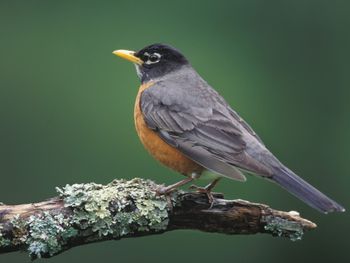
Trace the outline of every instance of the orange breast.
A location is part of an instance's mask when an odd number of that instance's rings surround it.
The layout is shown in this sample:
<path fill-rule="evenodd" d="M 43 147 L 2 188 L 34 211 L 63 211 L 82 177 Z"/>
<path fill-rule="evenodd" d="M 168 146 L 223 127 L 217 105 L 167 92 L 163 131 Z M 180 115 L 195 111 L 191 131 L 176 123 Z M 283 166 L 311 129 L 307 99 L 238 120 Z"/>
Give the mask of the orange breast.
<path fill-rule="evenodd" d="M 166 166 L 172 169 L 185 175 L 189 175 L 193 173 L 193 172 L 200 173 L 203 171 L 203 167 L 202 167 L 190 159 L 183 155 L 180 151 L 166 143 L 166 142 L 159 137 L 157 133 L 147 127 L 147 125 L 144 120 L 140 107 L 140 101 L 141 93 L 152 85 L 152 83 L 148 83 L 140 86 L 136 99 L 134 110 L 134 117 L 136 129 L 138 135 L 140 139 L 144 146 L 152 156 Z"/>

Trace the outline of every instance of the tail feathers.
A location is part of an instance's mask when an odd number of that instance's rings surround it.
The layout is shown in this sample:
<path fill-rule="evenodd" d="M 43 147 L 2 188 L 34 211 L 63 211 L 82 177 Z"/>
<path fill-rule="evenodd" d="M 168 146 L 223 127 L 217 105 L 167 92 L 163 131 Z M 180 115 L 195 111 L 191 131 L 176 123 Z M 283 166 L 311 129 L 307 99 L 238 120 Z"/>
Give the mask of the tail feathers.
<path fill-rule="evenodd" d="M 285 189 L 303 201 L 310 206 L 324 213 L 335 212 L 344 212 L 345 208 L 322 193 L 314 187 L 299 177 L 286 167 L 281 167 L 276 169 L 275 175 L 271 179 L 277 183 Z"/>

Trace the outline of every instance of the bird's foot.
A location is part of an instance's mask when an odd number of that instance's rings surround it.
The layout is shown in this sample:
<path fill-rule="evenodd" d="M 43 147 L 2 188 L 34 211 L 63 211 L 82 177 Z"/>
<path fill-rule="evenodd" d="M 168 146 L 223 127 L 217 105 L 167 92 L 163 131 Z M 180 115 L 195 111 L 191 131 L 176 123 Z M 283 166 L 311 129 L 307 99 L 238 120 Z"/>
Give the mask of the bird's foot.
<path fill-rule="evenodd" d="M 166 198 L 167 204 L 171 212 L 173 209 L 173 204 L 171 199 L 171 195 L 170 195 L 175 189 L 176 188 L 167 187 L 163 185 L 160 186 L 155 189 L 155 191 L 157 196 L 164 196 Z"/>
<path fill-rule="evenodd" d="M 210 205 L 209 209 L 211 209 L 213 207 L 215 200 L 215 199 L 212 193 L 212 190 L 216 185 L 220 179 L 221 178 L 218 178 L 216 179 L 206 186 L 204 187 L 200 187 L 195 185 L 191 185 L 190 188 L 190 189 L 195 190 L 199 193 L 205 193 L 207 195 L 208 201 Z"/>
<path fill-rule="evenodd" d="M 208 201 L 210 205 L 209 209 L 210 209 L 214 206 L 215 200 L 215 199 L 211 191 L 212 189 L 207 186 L 205 187 L 200 187 L 196 185 L 191 185 L 189 188 L 192 190 L 194 190 L 199 193 L 203 193 L 207 195 Z"/>
<path fill-rule="evenodd" d="M 171 185 L 165 186 L 164 185 L 160 186 L 155 190 L 158 196 L 159 195 L 167 195 L 174 191 L 175 190 L 179 187 L 183 185 L 188 183 L 194 179 L 196 178 L 192 177 L 188 177 L 178 182 Z"/>
<path fill-rule="evenodd" d="M 172 206 L 170 194 L 174 191 L 179 187 L 188 183 L 197 178 L 199 176 L 196 174 L 194 174 L 178 182 L 168 186 L 164 186 L 164 185 L 158 187 L 155 191 L 158 196 L 164 195 L 167 199 L 169 205 L 170 202 L 170 206 L 172 209 Z"/>
<path fill-rule="evenodd" d="M 176 189 L 171 187 L 167 186 L 169 187 L 162 185 L 160 186 L 159 187 L 155 189 L 156 194 L 159 196 L 164 195 L 168 195 Z"/>

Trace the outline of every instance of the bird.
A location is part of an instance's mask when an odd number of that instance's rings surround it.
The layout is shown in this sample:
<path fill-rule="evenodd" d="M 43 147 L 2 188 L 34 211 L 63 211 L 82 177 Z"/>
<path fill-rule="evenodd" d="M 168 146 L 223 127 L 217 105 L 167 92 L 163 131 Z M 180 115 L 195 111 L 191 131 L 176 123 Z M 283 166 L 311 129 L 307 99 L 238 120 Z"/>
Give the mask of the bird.
<path fill-rule="evenodd" d="M 185 56 L 177 49 L 169 45 L 157 43 L 146 46 L 138 51 L 132 51 L 120 49 L 112 53 L 133 63 L 141 83 L 136 98 L 134 109 L 134 119 L 137 133 L 143 145 L 152 156 L 166 166 L 186 176 L 183 180 L 168 186 L 158 189 L 158 193 L 165 194 L 200 177 L 206 170 L 214 173 L 218 176 L 205 187 L 192 186 L 199 191 L 208 194 L 209 201 L 213 201 L 211 191 L 222 177 L 242 181 L 246 180 L 244 173 L 250 173 L 264 178 L 277 184 L 313 208 L 326 214 L 330 212 L 345 212 L 344 207 L 325 195 L 280 162 L 267 148 L 261 139 L 253 130 L 250 125 L 241 118 L 236 111 L 232 109 L 225 99 L 204 80 L 191 65 Z"/>

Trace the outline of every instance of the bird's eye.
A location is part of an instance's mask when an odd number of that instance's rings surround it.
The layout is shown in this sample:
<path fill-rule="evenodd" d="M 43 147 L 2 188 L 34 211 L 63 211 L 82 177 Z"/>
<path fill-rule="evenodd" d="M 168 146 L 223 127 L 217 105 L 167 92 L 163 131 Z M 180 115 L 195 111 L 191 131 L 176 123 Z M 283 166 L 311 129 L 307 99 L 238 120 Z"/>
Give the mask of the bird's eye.
<path fill-rule="evenodd" d="M 152 55 L 151 53 L 145 63 L 148 64 L 153 64 L 159 62 L 161 58 L 161 55 L 158 53 L 153 53 Z"/>
<path fill-rule="evenodd" d="M 153 63 L 158 61 L 159 60 L 159 56 L 158 56 L 154 54 L 152 54 L 149 58 L 150 61 L 153 62 Z"/>

